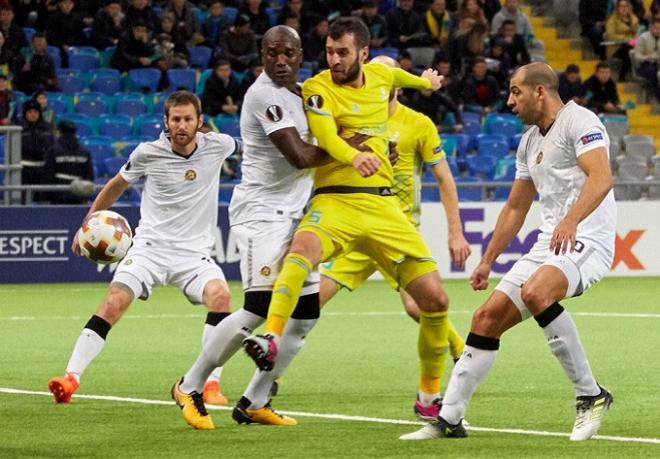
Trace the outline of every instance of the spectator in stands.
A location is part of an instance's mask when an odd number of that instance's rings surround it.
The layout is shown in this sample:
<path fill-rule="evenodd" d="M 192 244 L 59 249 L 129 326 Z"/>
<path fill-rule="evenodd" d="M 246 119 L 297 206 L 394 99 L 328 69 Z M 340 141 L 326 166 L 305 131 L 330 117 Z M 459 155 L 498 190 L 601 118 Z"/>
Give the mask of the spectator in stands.
<path fill-rule="evenodd" d="M 9 65 L 15 55 L 15 53 L 12 49 L 8 47 L 6 42 L 5 33 L 0 29 L 0 65 Z"/>
<path fill-rule="evenodd" d="M 219 45 L 221 36 L 224 31 L 231 26 L 227 17 L 223 15 L 224 7 L 224 0 L 211 0 L 208 9 L 209 15 L 202 25 L 201 32 L 204 38 L 203 45 L 216 49 Z"/>
<path fill-rule="evenodd" d="M 168 6 L 163 13 L 170 13 L 174 16 L 175 23 L 174 27 L 177 33 L 186 44 L 195 45 L 202 42 L 203 38 L 198 20 L 194 11 L 194 5 L 190 2 L 186 0 L 170 0 Z"/>
<path fill-rule="evenodd" d="M 390 45 L 396 47 L 401 50 L 409 47 L 430 46 L 430 37 L 425 31 L 422 17 L 413 10 L 413 0 L 399 0 L 398 6 L 390 10 L 386 15 L 386 20 Z"/>
<path fill-rule="evenodd" d="M 522 36 L 527 43 L 533 39 L 533 30 L 529 19 L 526 14 L 521 11 L 519 5 L 519 0 L 504 0 L 504 5 L 497 14 L 495 14 L 491 23 L 491 34 L 496 34 L 500 29 L 504 21 L 508 19 L 514 22 L 516 29 L 516 33 Z"/>
<path fill-rule="evenodd" d="M 583 106 L 586 104 L 585 93 L 585 87 L 581 79 L 579 66 L 575 64 L 569 64 L 566 68 L 564 72 L 558 75 L 559 83 L 558 92 L 563 103 L 566 103 L 572 100 L 576 103 Z"/>
<path fill-rule="evenodd" d="M 511 69 L 532 62 L 526 45 L 524 37 L 516 32 L 516 25 L 512 20 L 507 19 L 503 21 L 497 34 L 491 40 L 491 46 L 497 41 L 499 41 L 503 48 L 503 53 L 507 55 Z"/>
<path fill-rule="evenodd" d="M 175 27 L 177 21 L 171 12 L 165 12 L 161 17 L 160 22 L 160 26 L 155 36 L 152 41 L 155 53 L 161 57 L 159 65 L 164 70 L 172 68 L 187 68 L 189 65 L 190 54 L 185 42 L 179 33 L 179 29 Z"/>
<path fill-rule="evenodd" d="M 488 21 L 483 11 L 476 0 L 463 0 L 460 4 L 456 13 L 453 17 L 453 22 L 452 29 L 455 35 L 460 35 L 468 32 L 472 30 L 475 24 L 480 24 L 488 31 Z"/>
<path fill-rule="evenodd" d="M 203 112 L 209 116 L 226 115 L 238 115 L 242 101 L 241 88 L 239 82 L 233 74 L 231 64 L 226 60 L 221 59 L 215 64 L 213 72 L 206 81 L 201 99 Z"/>
<path fill-rule="evenodd" d="M 221 39 L 221 45 L 222 57 L 230 62 L 233 69 L 237 71 L 242 71 L 246 69 L 251 61 L 258 57 L 257 42 L 255 34 L 250 26 L 250 19 L 246 14 L 241 14 L 236 17 L 233 26 L 224 32 Z"/>
<path fill-rule="evenodd" d="M 608 57 L 617 57 L 622 63 L 619 73 L 619 81 L 624 81 L 631 67 L 629 52 L 632 48 L 629 41 L 637 36 L 639 25 L 639 20 L 632 12 L 632 7 L 629 0 L 617 0 L 615 10 L 606 21 L 605 31 L 605 37 L 608 42 L 614 42 L 614 44 L 607 47 L 607 51 Z"/>
<path fill-rule="evenodd" d="M 585 81 L 585 86 L 587 103 L 587 107 L 597 113 L 625 113 L 625 111 L 620 103 L 619 97 L 615 82 L 611 79 L 611 67 L 606 61 L 602 61 L 597 64 L 595 73 Z"/>
<path fill-rule="evenodd" d="M 30 49 L 23 53 L 19 53 L 13 60 L 10 66 L 14 75 L 14 87 L 19 90 L 27 94 L 32 94 L 38 90 L 59 91 L 59 87 L 56 74 L 56 70 L 54 61 L 46 51 L 48 44 L 45 36 L 41 33 L 36 33 L 32 38 L 32 45 Z"/>
<path fill-rule="evenodd" d="M 282 24 L 293 29 L 302 37 L 301 26 L 301 19 L 298 13 L 290 12 L 282 16 L 279 17 L 283 20 Z"/>
<path fill-rule="evenodd" d="M 468 65 L 472 62 L 474 58 L 485 56 L 485 41 L 488 36 L 488 27 L 480 22 L 476 22 L 468 31 L 457 34 L 455 38 L 451 40 L 448 45 L 448 51 L 450 58 L 452 67 L 460 76 L 468 70 Z"/>
<path fill-rule="evenodd" d="M 477 0 L 478 5 L 484 12 L 485 16 L 489 23 L 491 23 L 493 18 L 497 12 L 499 12 L 501 8 L 501 4 L 499 0 Z"/>
<path fill-rule="evenodd" d="M 486 56 L 487 62 L 488 73 L 496 79 L 500 88 L 507 88 L 512 67 L 509 55 L 505 52 L 506 44 L 501 37 L 495 37 L 491 39 Z"/>
<path fill-rule="evenodd" d="M 111 67 L 118 69 L 121 73 L 136 68 L 141 68 L 152 67 L 155 61 L 160 56 L 156 56 L 154 48 L 150 40 L 150 33 L 145 23 L 141 21 L 137 21 L 132 23 L 130 28 L 120 39 L 111 61 Z"/>
<path fill-rule="evenodd" d="M 384 17 L 378 13 L 378 0 L 364 0 L 360 12 L 360 17 L 370 30 L 370 48 L 379 48 L 387 45 L 388 34 L 387 23 Z M 307 41 L 303 49 L 307 46 Z"/>
<path fill-rule="evenodd" d="M 58 47 L 60 50 L 61 61 L 63 67 L 68 67 L 68 48 L 74 46 L 80 46 L 85 45 L 86 39 L 83 31 L 84 27 L 82 17 L 78 12 L 74 11 L 74 4 L 73 0 L 58 0 L 58 9 L 56 13 L 49 17 L 46 32 L 46 36 L 50 45 Z"/>
<path fill-rule="evenodd" d="M 98 11 L 94 18 L 91 33 L 91 42 L 97 49 L 101 50 L 112 46 L 116 46 L 125 28 L 125 24 L 124 15 L 122 11 L 122 5 L 120 0 L 105 0 L 103 8 Z"/>
<path fill-rule="evenodd" d="M 266 11 L 266 5 L 262 4 L 262 0 L 246 0 L 245 5 L 239 12 L 240 15 L 245 15 L 249 20 L 250 27 L 254 34 L 259 41 L 263 35 L 271 26 L 269 17 Z"/>
<path fill-rule="evenodd" d="M 33 100 L 28 100 L 23 106 L 23 117 L 21 137 L 21 179 L 23 184 L 44 184 L 48 183 L 47 174 L 45 167 L 45 158 L 47 150 L 53 143 L 53 138 L 52 133 L 47 132 L 42 124 L 41 111 L 39 103 Z M 42 193 L 38 193 L 33 196 L 35 201 L 43 200 L 46 196 Z"/>
<path fill-rule="evenodd" d="M 16 97 L 13 91 L 9 89 L 8 79 L 6 75 L 0 73 L 0 125 L 7 125 L 12 124 L 12 117 L 13 119 L 16 105 Z"/>
<path fill-rule="evenodd" d="M 252 61 L 250 65 L 250 69 L 246 73 L 241 82 L 241 98 L 243 98 L 248 89 L 254 82 L 263 71 L 264 67 L 260 59 L 257 58 Z"/>
<path fill-rule="evenodd" d="M 304 36 L 303 43 L 304 43 L 303 50 L 304 62 L 309 64 L 315 74 L 320 69 L 327 68 L 327 61 L 325 53 L 325 45 L 328 34 L 329 27 L 328 20 L 322 17 L 319 17 L 311 32 Z"/>
<path fill-rule="evenodd" d="M 146 26 L 149 31 L 154 32 L 158 27 L 159 21 L 158 17 L 153 9 L 150 5 L 148 0 L 130 0 L 130 4 L 126 11 L 126 29 L 131 28 L 134 23 L 140 22 Z"/>
<path fill-rule="evenodd" d="M 85 27 L 91 27 L 93 24 L 94 18 L 98 11 L 102 9 L 104 5 L 104 0 L 78 0 L 77 4 L 75 5 L 75 9 L 81 16 L 83 23 Z"/>
<path fill-rule="evenodd" d="M 498 83 L 494 77 L 488 74 L 486 60 L 481 57 L 476 57 L 471 66 L 471 73 L 463 81 L 461 92 L 461 97 L 466 111 L 473 111 L 485 115 L 489 113 L 497 111 L 502 105 L 502 101 L 500 98 Z"/>
<path fill-rule="evenodd" d="M 288 0 L 281 9 L 277 22 L 279 24 L 285 24 L 285 19 L 293 14 L 297 15 L 299 17 L 300 29 L 299 31 L 301 36 L 309 32 L 315 23 L 315 19 L 309 9 L 304 9 L 304 4 L 303 0 Z"/>
<path fill-rule="evenodd" d="M 433 0 L 424 15 L 424 22 L 425 28 L 431 39 L 432 46 L 438 50 L 446 47 L 448 39 L 452 32 L 452 19 L 450 14 L 446 7 L 446 0 Z"/>
<path fill-rule="evenodd" d="M 660 87 L 658 79 L 658 74 L 660 59 L 660 17 L 654 17 L 651 22 L 647 31 L 642 33 L 638 38 L 634 50 L 634 57 L 637 73 L 644 78 L 648 80 L 651 87 L 653 88 L 656 97 L 660 102 Z"/>
<path fill-rule="evenodd" d="M 587 37 L 595 53 L 600 60 L 606 60 L 606 55 L 605 49 L 602 43 L 605 31 L 605 23 L 607 18 L 608 0 L 580 0 L 579 5 L 579 21 L 581 25 L 581 35 Z"/>
<path fill-rule="evenodd" d="M 34 93 L 33 99 L 39 104 L 41 112 L 42 118 L 46 127 L 48 132 L 53 133 L 53 123 L 55 118 L 55 114 L 53 110 L 49 108 L 48 103 L 48 97 L 46 91 L 40 90 Z"/>
<path fill-rule="evenodd" d="M 4 34 L 5 42 L 5 47 L 12 52 L 13 55 L 17 55 L 22 48 L 29 46 L 29 44 L 23 29 L 19 26 L 13 23 L 14 17 L 14 13 L 12 7 L 8 5 L 0 6 L 0 31 Z"/>
<path fill-rule="evenodd" d="M 82 181 L 93 182 L 94 178 L 92 160 L 89 150 L 80 145 L 77 137 L 75 124 L 69 121 L 63 120 L 57 125 L 60 135 L 55 144 L 47 150 L 45 158 L 45 167 L 48 183 L 63 185 L 69 185 L 76 181 Z M 48 199 L 52 204 L 80 204 L 86 202 L 87 198 L 69 191 L 49 192 Z"/>

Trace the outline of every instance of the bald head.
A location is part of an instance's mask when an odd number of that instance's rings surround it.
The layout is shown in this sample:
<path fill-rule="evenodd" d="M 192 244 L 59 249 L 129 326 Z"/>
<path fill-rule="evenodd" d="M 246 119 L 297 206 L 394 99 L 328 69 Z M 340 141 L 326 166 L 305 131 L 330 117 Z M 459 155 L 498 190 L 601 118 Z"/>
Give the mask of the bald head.
<path fill-rule="evenodd" d="M 537 86 L 543 86 L 549 93 L 557 93 L 559 81 L 556 73 L 548 64 L 540 62 L 534 62 L 520 67 L 513 73 L 515 74 L 511 77 L 518 76 L 522 77 L 522 84 L 533 88 Z"/>
<path fill-rule="evenodd" d="M 267 30 L 262 39 L 262 50 L 267 49 L 269 45 L 273 45 L 276 42 L 288 42 L 294 47 L 301 48 L 301 40 L 299 35 L 296 30 L 288 26 L 282 25 L 277 25 Z"/>
<path fill-rule="evenodd" d="M 393 68 L 400 68 L 400 64 L 395 60 L 392 58 L 388 56 L 382 55 L 380 55 L 375 57 L 369 62 L 372 63 L 379 63 L 387 66 Z"/>

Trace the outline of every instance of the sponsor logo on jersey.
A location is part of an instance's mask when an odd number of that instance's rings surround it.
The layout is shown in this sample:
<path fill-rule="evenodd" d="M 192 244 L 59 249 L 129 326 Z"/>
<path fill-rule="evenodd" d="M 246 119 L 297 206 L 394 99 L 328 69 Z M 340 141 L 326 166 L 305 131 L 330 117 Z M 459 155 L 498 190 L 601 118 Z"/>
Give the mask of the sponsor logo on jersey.
<path fill-rule="evenodd" d="M 540 151 L 537 156 L 535 161 L 538 166 L 542 161 L 544 156 L 542 151 Z"/>
<path fill-rule="evenodd" d="M 275 105 L 270 105 L 266 110 L 266 115 L 268 119 L 272 122 L 278 122 L 283 119 L 283 114 L 282 110 L 279 106 Z"/>
<path fill-rule="evenodd" d="M 271 272 L 272 272 L 270 267 L 268 266 L 263 266 L 260 271 L 260 273 L 263 277 L 267 277 L 270 276 Z"/>
<path fill-rule="evenodd" d="M 320 109 L 323 107 L 324 101 L 322 97 L 323 96 L 317 95 L 310 95 L 307 100 L 307 104 L 312 108 L 316 109 Z"/>
<path fill-rule="evenodd" d="M 358 104 L 354 104 L 352 108 L 353 112 L 357 112 L 356 113 L 360 111 L 359 105 Z"/>
<path fill-rule="evenodd" d="M 588 134 L 580 138 L 583 145 L 586 145 L 592 142 L 599 140 L 603 140 L 603 138 L 602 133 L 598 132 L 594 133 Z"/>
<path fill-rule="evenodd" d="M 186 181 L 192 181 L 196 180 L 197 176 L 196 172 L 193 170 L 191 169 L 186 171 L 184 177 Z"/>

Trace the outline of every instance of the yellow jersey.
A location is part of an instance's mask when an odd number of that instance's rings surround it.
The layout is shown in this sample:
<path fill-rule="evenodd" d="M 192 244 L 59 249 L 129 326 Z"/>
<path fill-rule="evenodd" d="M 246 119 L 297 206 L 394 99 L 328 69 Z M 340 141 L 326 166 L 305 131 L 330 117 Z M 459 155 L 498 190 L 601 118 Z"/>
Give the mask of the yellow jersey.
<path fill-rule="evenodd" d="M 397 197 L 404 212 L 414 225 L 418 226 L 421 212 L 421 180 L 423 165 L 433 166 L 446 158 L 445 153 L 442 148 L 440 139 L 435 125 L 427 116 L 398 103 L 395 111 L 388 121 L 388 127 L 393 140 L 398 139 L 397 144 L 398 158 L 393 171 L 394 176 L 392 188 L 393 194 Z"/>
<path fill-rule="evenodd" d="M 371 63 L 361 66 L 364 73 L 364 85 L 359 88 L 333 83 L 330 70 L 326 70 L 303 82 L 302 91 L 310 130 L 320 146 L 332 156 L 333 160 L 328 164 L 317 168 L 315 175 L 315 189 L 330 186 L 383 187 L 393 186 L 393 171 L 388 159 L 388 141 L 390 137 L 388 129 L 388 112 L 389 94 L 392 87 L 404 87 L 420 89 L 430 89 L 430 82 L 400 69 L 391 68 L 379 63 Z M 342 139 L 350 137 L 356 133 L 362 133 L 371 136 L 365 143 L 381 161 L 378 171 L 370 177 L 364 178 L 352 167 L 352 160 L 359 152 Z"/>

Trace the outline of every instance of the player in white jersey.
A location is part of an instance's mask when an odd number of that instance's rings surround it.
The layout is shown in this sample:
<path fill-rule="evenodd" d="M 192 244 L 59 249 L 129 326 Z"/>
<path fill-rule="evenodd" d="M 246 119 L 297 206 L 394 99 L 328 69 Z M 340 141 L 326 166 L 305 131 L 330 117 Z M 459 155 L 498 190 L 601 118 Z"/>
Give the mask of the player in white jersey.
<path fill-rule="evenodd" d="M 294 232 L 302 216 L 312 188 L 312 168 L 325 163 L 328 159 L 326 152 L 309 143 L 309 132 L 296 79 L 302 56 L 300 39 L 295 30 L 285 26 L 276 26 L 268 30 L 262 40 L 262 56 L 264 71 L 246 93 L 241 114 L 241 132 L 243 143 L 242 181 L 235 189 L 229 208 L 230 220 L 241 255 L 240 265 L 244 291 L 244 306 L 218 325 L 209 338 L 195 364 L 173 388 L 172 395 L 182 409 L 185 422 L 198 429 L 213 429 L 214 425 L 209 415 L 194 403 L 205 379 L 213 368 L 224 364 L 239 349 L 244 338 L 265 321 L 274 283 Z M 238 422 L 284 425 L 295 425 L 296 421 L 273 411 L 268 402 L 268 392 L 275 378 L 295 355 L 319 317 L 318 273 L 311 273 L 287 329 L 293 338 L 273 372 L 258 372 L 234 410 L 233 416 Z M 352 140 L 359 143 L 361 136 Z"/>
<path fill-rule="evenodd" d="M 203 341 L 217 324 L 230 314 L 230 294 L 222 270 L 211 258 L 214 230 L 217 226 L 217 206 L 220 170 L 223 161 L 238 149 L 238 143 L 230 136 L 214 133 L 202 134 L 196 131 L 202 126 L 201 103 L 195 95 L 187 91 L 177 91 L 169 96 L 165 103 L 165 123 L 168 133 L 162 133 L 158 140 L 138 145 L 118 174 L 105 185 L 86 214 L 111 207 L 132 182 L 145 178 L 140 210 L 141 218 L 133 239 L 133 245 L 119 265 L 104 299 L 97 311 L 88 321 L 76 343 L 63 378 L 51 378 L 48 385 L 57 403 L 68 403 L 79 385 L 81 375 L 103 348 L 108 332 L 120 319 L 135 298 L 147 300 L 154 285 L 169 284 L 178 287 L 192 304 L 205 304 L 209 310 L 204 328 Z M 72 243 L 72 250 L 76 255 L 80 255 L 77 234 Z M 216 392 L 216 402 L 221 401 L 222 395 Z"/>
<path fill-rule="evenodd" d="M 550 348 L 574 386 L 577 399 L 575 423 L 570 439 L 574 441 L 586 440 L 595 435 L 613 399 L 611 394 L 597 383 L 592 373 L 574 323 L 558 301 L 580 295 L 609 271 L 614 253 L 616 213 L 608 155 L 609 140 L 604 127 L 596 115 L 572 102 L 564 105 L 557 94 L 558 82 L 555 72 L 545 63 L 531 63 L 520 68 L 512 75 L 508 104 L 522 121 L 533 126 L 524 134 L 517 152 L 516 177 L 509 197 L 500 214 L 492 238 L 479 264 L 470 278 L 475 291 L 487 288 L 491 264 L 513 239 L 522 225 L 537 192 L 540 197 L 542 224 L 538 240 L 529 253 L 523 256 L 503 278 L 485 303 L 475 311 L 464 351 L 452 374 L 437 422 L 400 438 L 406 440 L 467 436 L 462 421 L 471 396 L 492 367 L 502 333 L 532 315 L 542 329 Z"/>

